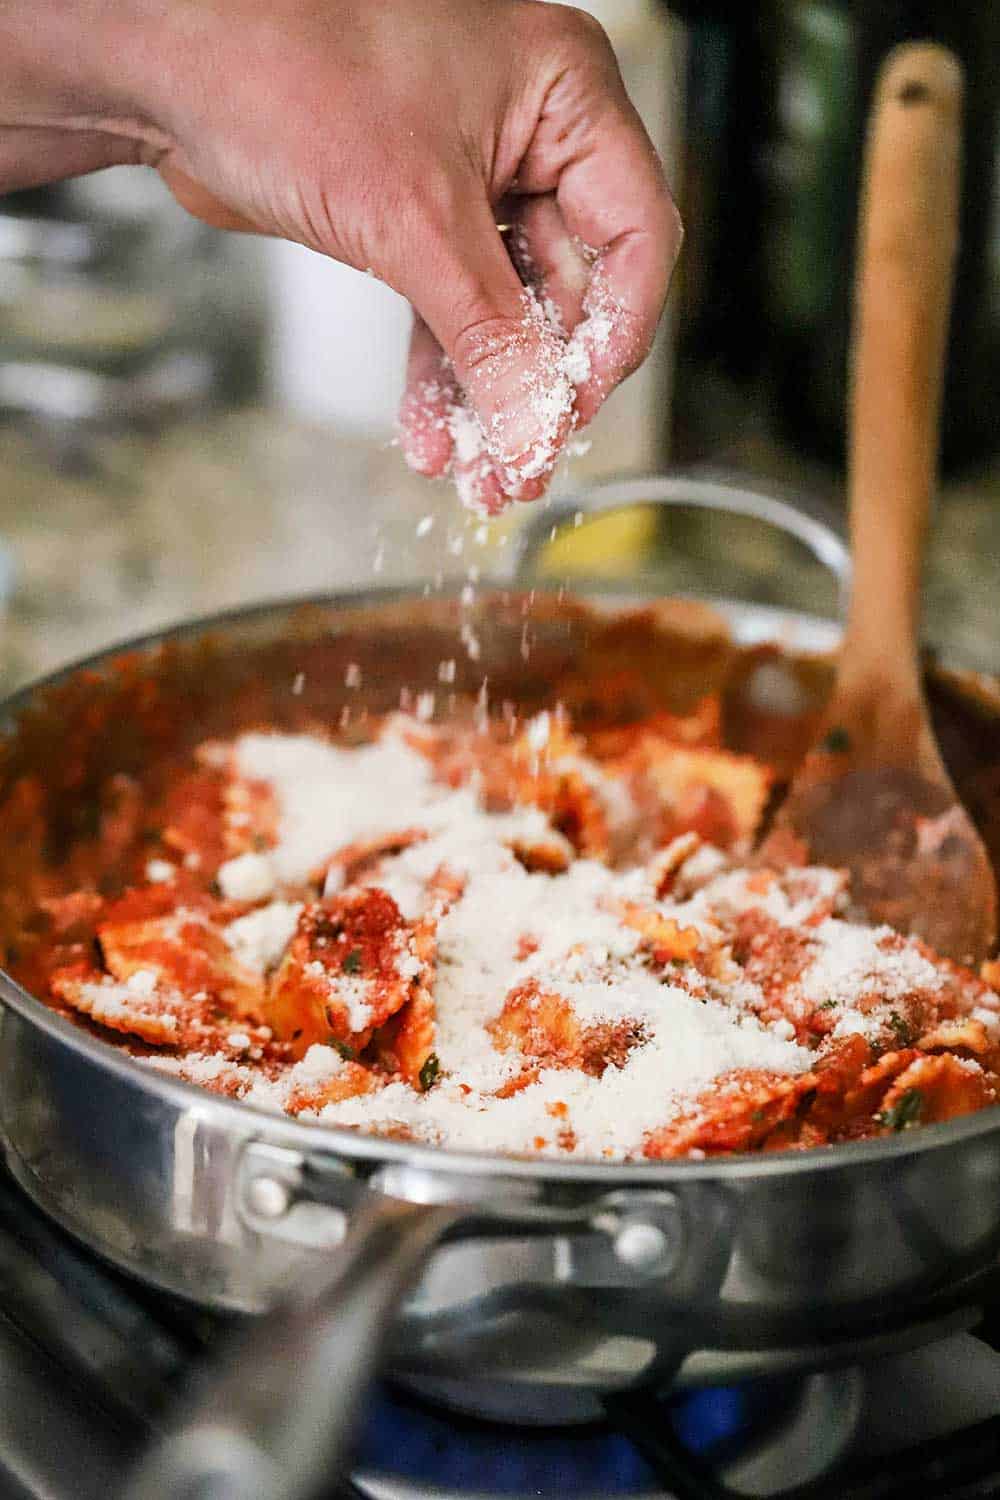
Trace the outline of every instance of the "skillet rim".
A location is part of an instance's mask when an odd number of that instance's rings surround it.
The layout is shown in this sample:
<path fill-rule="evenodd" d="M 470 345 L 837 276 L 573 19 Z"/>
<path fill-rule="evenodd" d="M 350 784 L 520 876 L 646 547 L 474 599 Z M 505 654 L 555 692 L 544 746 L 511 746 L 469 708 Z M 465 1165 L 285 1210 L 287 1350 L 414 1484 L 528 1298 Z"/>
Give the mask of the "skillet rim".
<path fill-rule="evenodd" d="M 744 1153 L 698 1160 L 679 1158 L 654 1163 L 575 1161 L 485 1153 L 400 1141 L 317 1122 L 305 1122 L 221 1095 L 143 1065 L 109 1042 L 82 1030 L 22 987 L 0 967 L 0 1027 L 5 1007 L 98 1068 L 115 1074 L 140 1091 L 162 1098 L 180 1111 L 198 1106 L 235 1128 L 257 1121 L 263 1136 L 281 1135 L 282 1143 L 298 1149 L 313 1166 L 322 1158 L 375 1168 L 391 1165 L 471 1177 L 492 1177 L 560 1186 L 649 1187 L 677 1182 L 721 1181 L 792 1176 L 815 1170 L 824 1172 L 917 1155 L 1000 1133 L 1000 1104 L 945 1122 L 922 1125 L 910 1133 L 795 1151 Z M 0 739 L 13 732 L 17 715 L 41 692 L 61 685 L 79 673 L 105 666 L 120 656 L 144 651 L 274 613 L 313 609 L 339 610 L 416 599 L 416 585 L 397 584 L 327 593 L 276 596 L 190 619 L 120 640 L 31 681 L 0 700 Z M 626 590 L 609 588 L 566 597 L 584 605 L 630 597 Z M 481 585 L 484 591 L 518 593 L 524 590 L 515 580 L 485 577 Z M 435 597 L 444 601 L 458 596 L 459 586 L 442 588 Z M 557 590 L 536 582 L 534 592 L 556 594 Z M 636 607 L 652 602 L 647 595 L 635 594 Z M 247 1142 L 258 1136 L 244 1131 Z"/>

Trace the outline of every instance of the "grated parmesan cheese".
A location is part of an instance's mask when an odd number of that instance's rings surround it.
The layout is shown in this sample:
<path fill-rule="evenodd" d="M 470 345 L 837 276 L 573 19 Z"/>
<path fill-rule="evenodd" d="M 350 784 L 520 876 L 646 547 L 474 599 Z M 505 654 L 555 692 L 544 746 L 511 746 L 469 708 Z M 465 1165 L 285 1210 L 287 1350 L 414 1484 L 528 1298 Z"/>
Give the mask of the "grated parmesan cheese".
<path fill-rule="evenodd" d="M 223 863 L 217 871 L 217 879 L 221 892 L 226 899 L 247 902 L 256 902 L 267 898 L 273 892 L 275 884 L 275 873 L 269 858 L 261 853 L 247 852 Z"/>
<path fill-rule="evenodd" d="M 279 841 L 270 858 L 280 881 L 299 883 L 343 845 L 422 822 L 426 812 L 442 800 L 442 791 L 433 785 L 427 761 L 392 734 L 375 744 L 351 750 L 333 746 L 310 736 L 256 733 L 243 736 L 236 744 L 236 767 L 244 777 L 272 784 L 281 809 Z"/>
<path fill-rule="evenodd" d="M 372 1016 L 372 985 L 368 980 L 339 973 L 330 973 L 318 959 L 305 964 L 305 973 L 322 982 L 331 998 L 342 1004 L 347 1012 L 351 1032 L 361 1032 L 370 1024 Z"/>
<path fill-rule="evenodd" d="M 417 717 L 390 719 L 374 743 L 347 750 L 308 735 L 248 733 L 235 742 L 232 763 L 238 775 L 269 785 L 278 813 L 277 842 L 267 856 L 243 855 L 221 867 L 220 886 L 232 899 L 273 899 L 223 928 L 226 942 L 245 967 L 264 974 L 279 962 L 296 928 L 303 883 L 323 877 L 331 895 L 345 875 L 330 859 L 346 846 L 417 828 L 423 837 L 372 859 L 358 879 L 387 892 L 407 922 L 436 917 L 431 978 L 411 938 L 403 938 L 393 960 L 399 977 L 431 986 L 437 1080 L 425 1090 L 396 1079 L 324 1104 L 321 1085 L 342 1075 L 347 1064 L 334 1048 L 314 1044 L 299 1062 L 262 1066 L 200 1053 L 151 1060 L 152 1065 L 273 1110 L 301 1109 L 312 1088 L 318 1121 L 476 1150 L 621 1159 L 640 1153 L 646 1136 L 685 1115 L 713 1081 L 736 1070 L 759 1070 L 791 1079 L 815 1066 L 816 1051 L 798 1041 L 802 1017 L 829 1011 L 829 1035 L 885 1038 L 891 1021 L 906 1023 L 914 997 L 944 993 L 949 973 L 887 928 L 867 928 L 840 918 L 846 882 L 841 872 L 810 867 L 781 873 L 741 868 L 688 833 L 642 867 L 619 869 L 578 857 L 537 806 L 487 811 L 476 779 L 457 787 L 434 779 L 432 763 L 418 747 L 430 734 L 418 702 Z M 523 996 L 528 1016 L 554 997 L 579 1033 L 613 1034 L 626 1040 L 597 1073 L 529 1053 L 524 1032 L 505 1033 L 500 1023 L 510 996 Z M 697 939 L 713 962 L 651 965 L 644 932 L 622 920 L 629 904 Z M 369 1029 L 376 995 L 373 979 L 310 962 L 304 968 L 346 1012 L 352 1034 Z M 583 755 L 558 759 L 598 793 L 612 828 L 634 826 L 639 812 L 627 785 Z M 94 1019 L 154 1002 L 155 974 L 139 970 L 123 987 L 105 980 L 86 997 Z M 557 845 L 567 866 L 557 874 L 533 868 L 514 851 Z M 527 743 L 538 756 L 549 746 L 552 720 L 541 713 L 526 726 Z M 977 989 L 974 1016 L 995 1031 L 1000 1023 L 990 992 Z M 765 936 L 760 963 L 741 957 L 738 934 L 759 930 Z M 237 1054 L 251 1049 L 251 1036 L 235 1030 L 226 1043 Z M 768 979 L 784 953 L 778 1005 Z M 450 878 L 448 899 L 433 893 L 443 870 Z M 668 895 L 655 894 L 669 872 Z"/>
<path fill-rule="evenodd" d="M 223 930 L 224 938 L 240 962 L 255 972 L 263 972 L 277 965 L 293 935 L 302 904 L 277 900 L 229 923 Z"/>

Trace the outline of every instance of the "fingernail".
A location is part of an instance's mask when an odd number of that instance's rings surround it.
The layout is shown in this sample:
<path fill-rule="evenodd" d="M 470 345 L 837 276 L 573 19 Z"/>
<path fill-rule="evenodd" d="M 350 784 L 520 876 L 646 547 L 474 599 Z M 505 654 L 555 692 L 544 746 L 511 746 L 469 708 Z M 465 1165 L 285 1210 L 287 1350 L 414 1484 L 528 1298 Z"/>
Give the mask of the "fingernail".
<path fill-rule="evenodd" d="M 510 491 L 511 498 L 518 503 L 529 503 L 540 499 L 546 492 L 548 485 L 548 479 L 535 479 L 526 481 Z"/>

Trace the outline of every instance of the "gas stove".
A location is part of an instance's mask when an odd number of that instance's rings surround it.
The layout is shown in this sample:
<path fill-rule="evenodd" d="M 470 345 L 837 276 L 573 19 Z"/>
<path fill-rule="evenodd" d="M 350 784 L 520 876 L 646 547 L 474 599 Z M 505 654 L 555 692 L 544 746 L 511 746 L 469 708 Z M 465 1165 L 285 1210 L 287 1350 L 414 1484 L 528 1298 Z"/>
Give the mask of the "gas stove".
<path fill-rule="evenodd" d="M 411 1392 L 384 1384 L 372 1393 L 351 1479 L 324 1500 L 485 1500 L 489 1496 L 634 1497 L 651 1500 L 726 1500 L 734 1496 L 784 1496 L 786 1500 L 979 1500 L 1000 1493 L 1000 1294 L 997 1302 L 963 1314 L 942 1338 L 922 1348 L 802 1377 L 777 1377 L 665 1397 L 641 1392 L 609 1400 L 604 1421 L 584 1427 L 549 1429 L 500 1424 L 447 1412 Z M 186 1377 L 205 1360 L 222 1329 L 221 1321 L 138 1285 L 95 1259 L 39 1213 L 10 1179 L 0 1174 L 0 1500 L 110 1500 L 166 1415 Z"/>

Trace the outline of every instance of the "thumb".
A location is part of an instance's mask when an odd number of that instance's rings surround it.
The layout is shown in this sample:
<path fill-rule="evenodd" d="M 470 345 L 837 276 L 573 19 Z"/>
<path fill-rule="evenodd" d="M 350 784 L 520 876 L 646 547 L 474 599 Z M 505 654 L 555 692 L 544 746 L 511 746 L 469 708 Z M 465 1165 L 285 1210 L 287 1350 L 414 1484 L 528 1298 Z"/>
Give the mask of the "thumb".
<path fill-rule="evenodd" d="M 464 195 L 465 211 L 451 229 L 426 226 L 411 254 L 400 287 L 436 336 L 480 424 L 485 445 L 504 491 L 512 498 L 534 498 L 541 493 L 572 426 L 575 389 L 568 375 L 565 341 L 545 317 L 537 299 L 522 285 L 479 185 L 477 211 L 467 210 L 473 194 Z"/>

